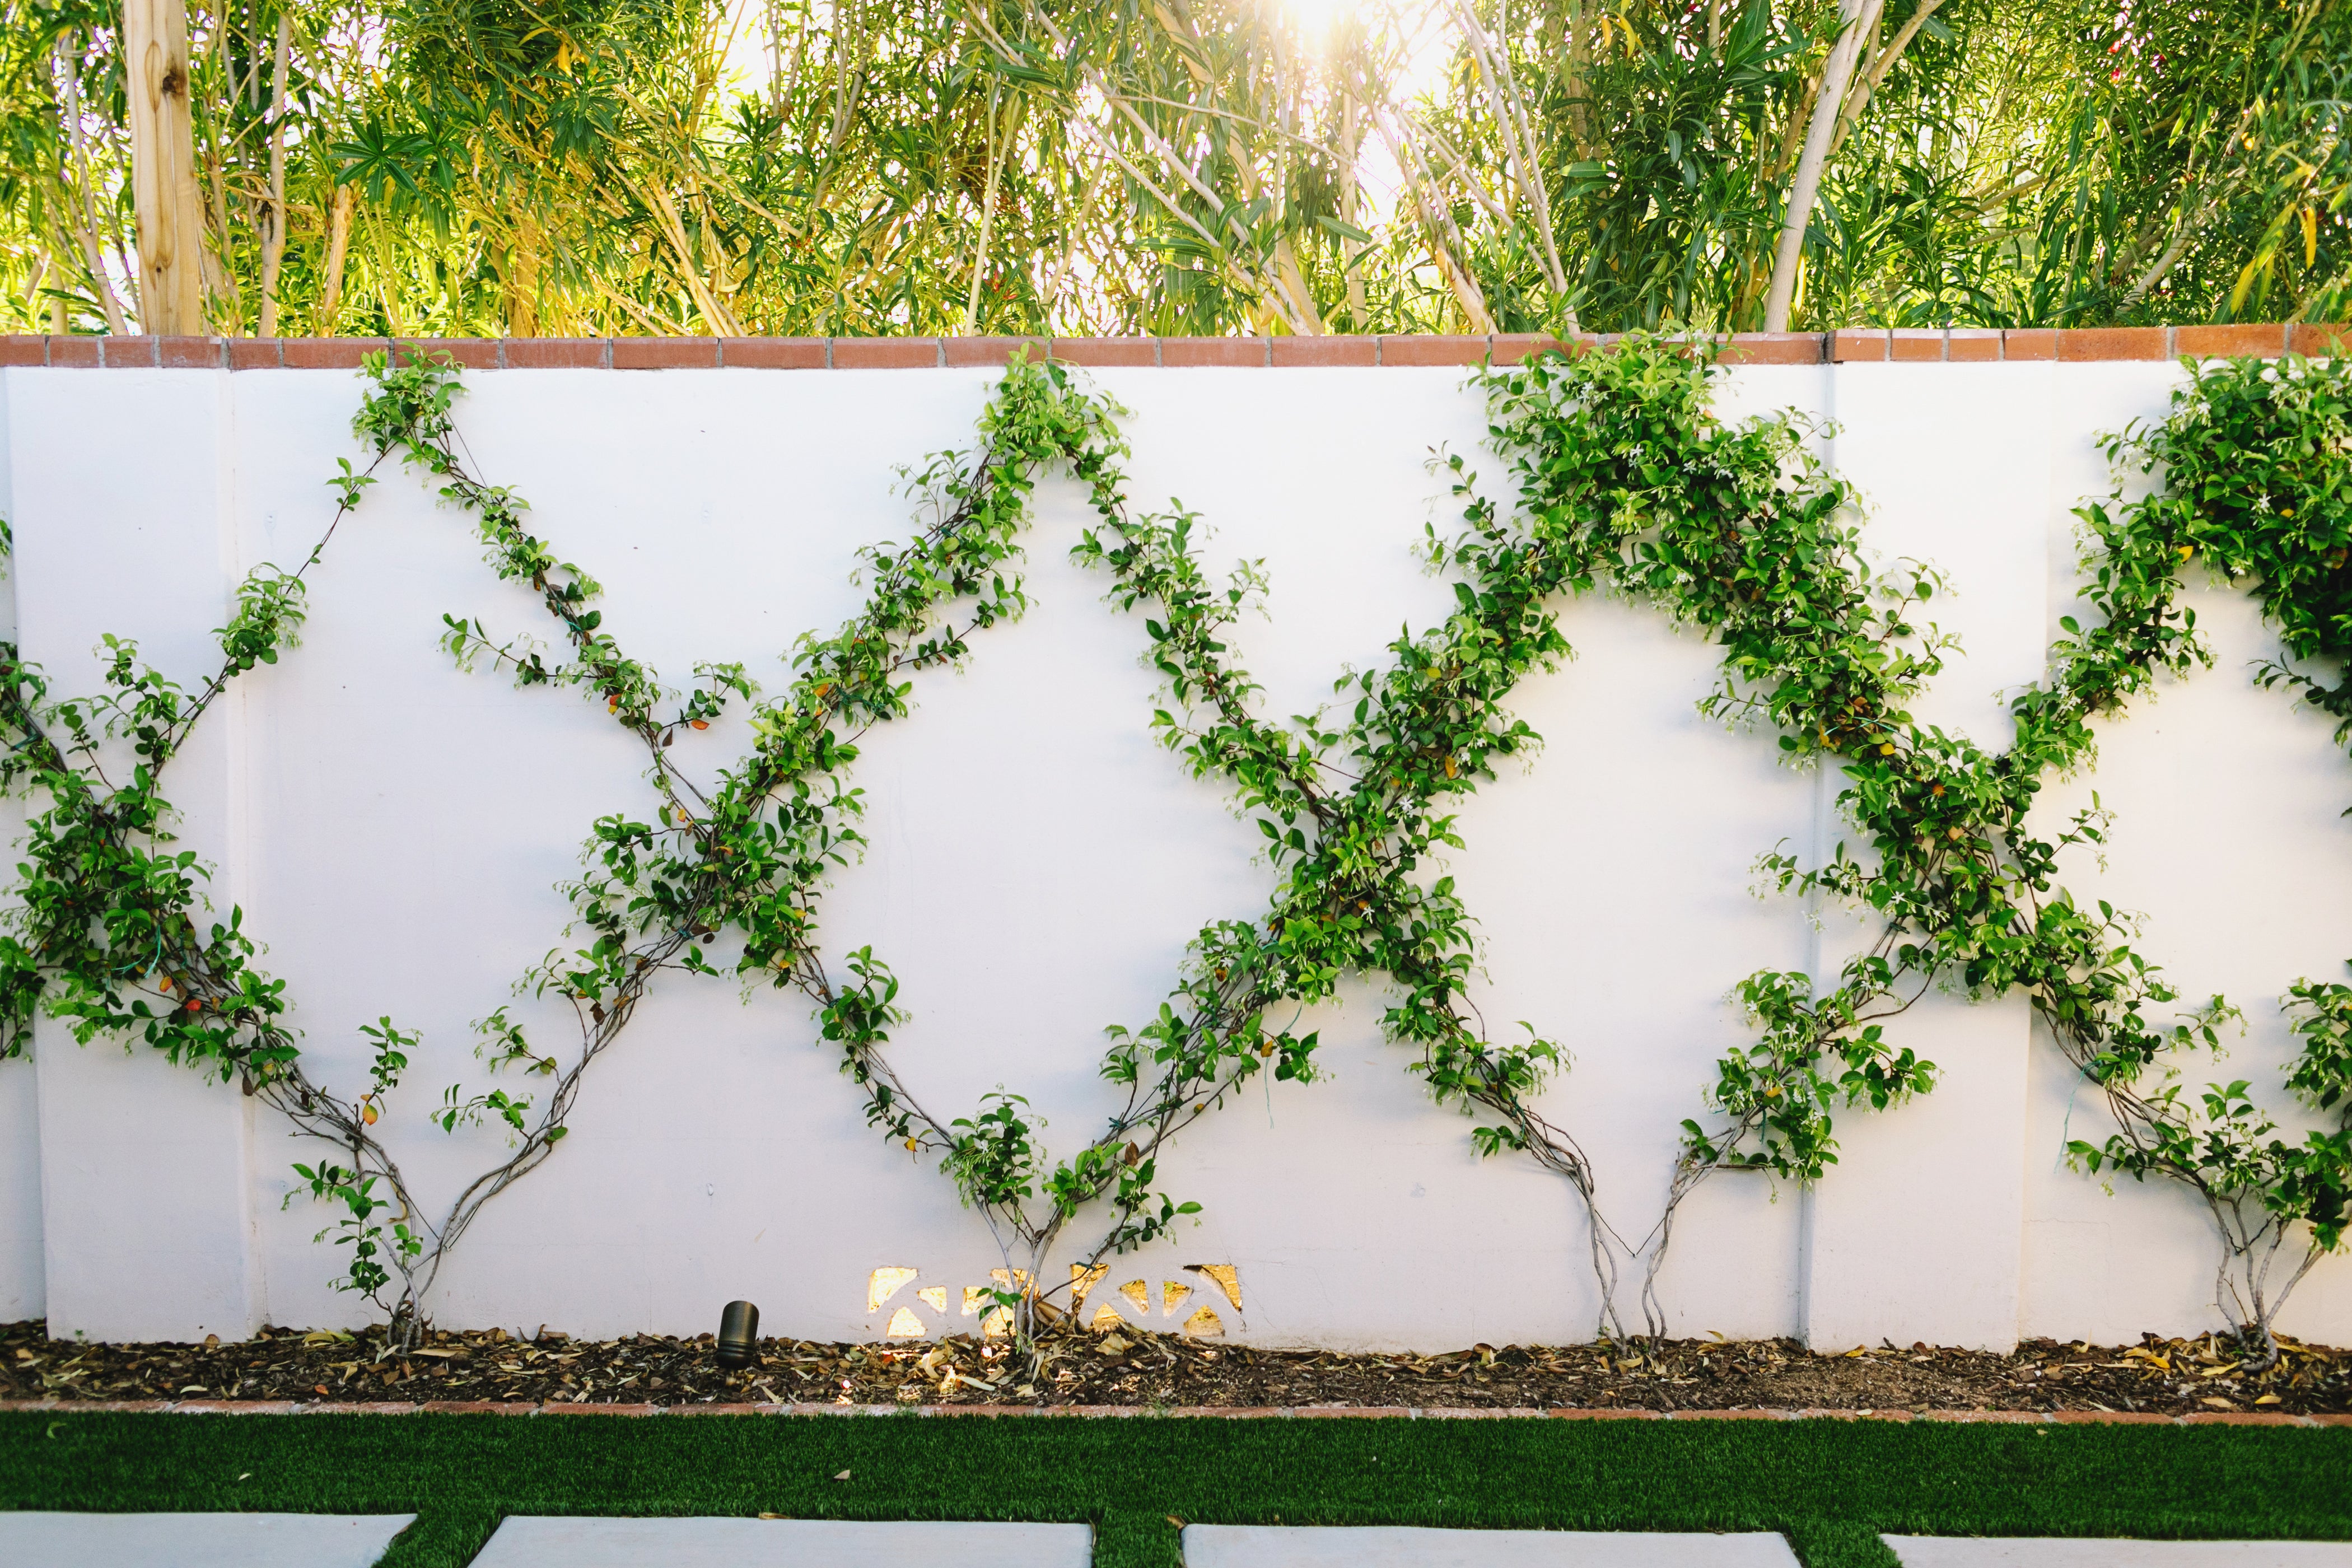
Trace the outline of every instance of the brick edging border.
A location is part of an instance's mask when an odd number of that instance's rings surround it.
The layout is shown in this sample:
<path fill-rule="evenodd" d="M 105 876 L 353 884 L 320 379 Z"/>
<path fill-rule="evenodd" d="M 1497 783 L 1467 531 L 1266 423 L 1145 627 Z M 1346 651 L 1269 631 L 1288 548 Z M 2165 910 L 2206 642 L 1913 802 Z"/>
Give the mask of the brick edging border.
<path fill-rule="evenodd" d="M 1300 1407 L 940 1405 L 809 1404 L 708 1404 L 666 1406 L 646 1404 L 547 1404 L 471 1401 L 301 1403 L 279 1401 L 71 1401 L 0 1399 L 0 1414 L 41 1412 L 46 1414 L 116 1413 L 265 1415 L 604 1415 L 635 1417 L 664 1415 L 881 1415 L 1118 1418 L 1148 1416 L 1257 1419 L 1286 1418 L 1756 1420 L 1788 1421 L 1815 1419 L 2053 1425 L 2136 1425 L 2352 1427 L 2352 1414 L 2302 1415 L 2248 1412 L 2200 1412 L 2180 1415 L 2085 1410 L 2045 1412 L 1972 1409 L 1919 1411 L 1755 1408 L 1662 1412 L 1630 1408 L 1497 1408 L 1313 1406 Z"/>
<path fill-rule="evenodd" d="M 1509 363 L 1549 349 L 1580 353 L 1619 342 L 1615 334 L 1562 342 L 1543 334 L 1197 338 L 908 337 L 904 338 L 551 338 L 397 340 L 403 350 L 446 353 L 468 369 L 873 369 L 1001 366 L 1019 349 L 1077 365 L 1254 368 L 1412 366 L 1464 367 L 1494 359 Z M 2196 357 L 2352 353 L 2352 325 L 2252 323 L 2130 328 L 1978 330 L 1847 329 L 1826 333 L 1733 334 L 1719 338 L 1726 363 L 1799 365 L 1853 363 L 2130 362 Z M 0 335 L 0 367 L 196 369 L 353 369 L 363 354 L 394 346 L 390 339 Z"/>

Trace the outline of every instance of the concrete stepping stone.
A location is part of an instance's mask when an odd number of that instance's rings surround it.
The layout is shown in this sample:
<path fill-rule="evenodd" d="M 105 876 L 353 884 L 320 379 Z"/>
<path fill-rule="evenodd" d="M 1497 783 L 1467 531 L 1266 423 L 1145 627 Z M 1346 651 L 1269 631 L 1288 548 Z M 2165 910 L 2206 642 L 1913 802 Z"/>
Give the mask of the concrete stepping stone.
<path fill-rule="evenodd" d="M 872 1522 L 728 1518 L 517 1517 L 508 1517 L 472 1561 L 470 1568 L 877 1568 L 880 1565 L 931 1565 L 935 1568 L 1089 1568 L 1093 1536 L 1089 1526 L 981 1522 Z"/>
<path fill-rule="evenodd" d="M 1798 1559 L 1778 1533 L 1586 1532 L 1391 1527 L 1260 1527 L 1191 1525 L 1182 1531 L 1185 1568 L 1798 1568 Z"/>
<path fill-rule="evenodd" d="M 1958 1538 L 1885 1535 L 1882 1538 L 1907 1568 L 2352 1568 L 2352 1542 L 2269 1541 L 2149 1541 L 2122 1538 Z"/>
<path fill-rule="evenodd" d="M 415 1515 L 350 1516 L 253 1513 L 116 1513 L 0 1511 L 0 1562 L 11 1568 L 371 1568 Z"/>

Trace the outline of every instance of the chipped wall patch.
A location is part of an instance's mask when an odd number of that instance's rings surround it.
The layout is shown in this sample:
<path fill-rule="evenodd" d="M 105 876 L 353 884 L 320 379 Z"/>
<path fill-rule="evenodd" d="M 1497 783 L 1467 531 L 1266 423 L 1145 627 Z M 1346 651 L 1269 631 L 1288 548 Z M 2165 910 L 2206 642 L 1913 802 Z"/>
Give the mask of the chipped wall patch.
<path fill-rule="evenodd" d="M 1216 1265 L 1184 1265 L 1185 1270 L 1203 1275 L 1216 1282 L 1236 1312 L 1242 1310 L 1243 1303 L 1237 1267 L 1230 1264 Z"/>
<path fill-rule="evenodd" d="M 1001 1298 L 1013 1291 L 1034 1300 L 1042 1325 L 1063 1321 L 1062 1311 L 1027 1270 L 1001 1266 L 989 1271 L 991 1283 L 960 1288 L 941 1285 L 924 1286 L 912 1293 L 928 1310 L 944 1316 L 959 1304 L 962 1318 L 977 1318 L 982 1336 L 1002 1339 L 1012 1333 L 1017 1313 Z M 1132 1317 L 1099 1300 L 1090 1320 L 1085 1311 L 1089 1294 L 1108 1279 L 1108 1264 L 1070 1264 L 1067 1321 L 1100 1332 L 1141 1319 L 1147 1325 L 1152 1318 L 1155 1293 L 1151 1280 L 1141 1277 L 1121 1283 L 1116 1290 L 1132 1310 Z M 1201 1289 L 1180 1279 L 1162 1279 L 1156 1292 L 1160 1320 L 1176 1319 L 1188 1306 L 1196 1308 L 1177 1332 L 1222 1337 L 1227 1331 L 1223 1319 L 1200 1301 Z M 877 1314 L 921 1272 L 905 1265 L 874 1268 L 867 1280 L 867 1311 Z M 1184 1270 L 1213 1280 L 1236 1312 L 1242 1305 L 1237 1268 L 1234 1265 L 1184 1265 Z M 882 1337 L 893 1339 L 927 1337 L 937 1331 L 908 1306 L 894 1310 Z"/>
<path fill-rule="evenodd" d="M 1183 1322 L 1182 1331 L 1185 1334 L 1202 1338 L 1223 1337 L 1225 1331 L 1223 1321 L 1211 1306 L 1203 1305 Z"/>
<path fill-rule="evenodd" d="M 919 1269 L 908 1267 L 881 1267 L 874 1269 L 869 1277 L 867 1294 L 867 1311 L 876 1312 L 899 1289 L 917 1277 Z"/>

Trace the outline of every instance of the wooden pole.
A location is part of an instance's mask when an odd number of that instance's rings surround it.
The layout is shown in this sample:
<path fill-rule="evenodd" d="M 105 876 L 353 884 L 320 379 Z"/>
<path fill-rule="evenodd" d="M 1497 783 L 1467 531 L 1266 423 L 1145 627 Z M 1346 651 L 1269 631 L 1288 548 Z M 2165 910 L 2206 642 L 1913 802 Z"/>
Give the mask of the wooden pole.
<path fill-rule="evenodd" d="M 201 335 L 205 331 L 201 270 L 203 237 L 201 200 L 194 172 L 185 0 L 124 0 L 122 34 L 133 161 L 134 204 L 140 259 L 142 325 L 145 331 L 163 335 Z"/>

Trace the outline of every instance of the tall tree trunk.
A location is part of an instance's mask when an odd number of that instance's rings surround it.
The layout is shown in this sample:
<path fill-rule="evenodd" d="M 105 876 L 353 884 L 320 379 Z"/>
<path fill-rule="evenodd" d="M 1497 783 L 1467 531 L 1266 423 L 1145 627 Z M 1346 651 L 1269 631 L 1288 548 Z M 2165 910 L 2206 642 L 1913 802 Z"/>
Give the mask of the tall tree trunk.
<path fill-rule="evenodd" d="M 1339 221 L 1351 227 L 1359 227 L 1360 165 L 1362 155 L 1363 134 L 1359 100 L 1351 91 L 1343 97 L 1340 157 Z M 1368 316 L 1366 292 L 1360 262 L 1366 246 L 1352 237 L 1343 237 L 1341 243 L 1346 306 L 1351 332 L 1364 332 Z"/>
<path fill-rule="evenodd" d="M 1786 332 L 1804 240 L 1832 135 L 1836 130 L 1849 80 L 1864 38 L 1876 16 L 1883 0 L 1840 0 L 1840 33 L 1832 48 L 1815 100 L 1804 147 L 1791 183 L 1767 301 L 1764 331 L 1770 332 Z"/>
<path fill-rule="evenodd" d="M 79 33 L 60 33 L 57 45 L 65 122 L 73 160 L 71 179 L 74 199 L 72 219 L 96 296 L 110 333 L 120 335 L 127 331 L 126 318 L 105 270 L 86 140 L 83 132 L 79 78 L 80 44 Z M 53 323 L 63 319 L 64 301 L 58 300 L 52 314 Z"/>
<path fill-rule="evenodd" d="M 277 297 L 285 244 L 286 221 L 284 121 L 287 110 L 287 81 L 290 47 L 290 14 L 281 12 L 278 20 L 273 63 L 273 82 L 269 142 L 269 177 L 268 226 L 263 235 L 261 295 L 258 334 L 265 338 L 278 336 L 278 302 Z"/>
<path fill-rule="evenodd" d="M 321 335 L 332 335 L 343 281 L 356 188 L 347 184 L 335 186 L 330 216 L 325 275 L 320 292 L 316 330 Z"/>
<path fill-rule="evenodd" d="M 133 160 L 133 184 L 141 280 L 142 327 L 162 335 L 197 335 L 205 331 L 202 281 L 203 216 L 194 166 L 186 16 L 184 0 L 124 0 L 122 35 Z"/>
<path fill-rule="evenodd" d="M 1886 47 L 1874 53 L 1842 114 L 1829 154 L 1833 157 L 1854 127 L 1874 92 L 1945 0 L 1921 0 L 1911 16 Z"/>
<path fill-rule="evenodd" d="M 992 216 L 996 205 L 999 173 L 1003 159 L 1010 155 L 1009 149 L 1001 155 L 996 141 L 998 87 L 992 80 L 987 96 L 983 153 L 987 161 L 981 216 L 971 268 L 962 330 L 967 336 L 976 332 L 983 275 L 989 258 Z"/>
<path fill-rule="evenodd" d="M 1568 125 L 1576 161 L 1591 159 L 1591 127 L 1588 99 L 1588 26 L 1580 0 L 1570 0 L 1568 22 L 1569 34 L 1565 72 L 1565 91 L 1568 103 Z"/>
<path fill-rule="evenodd" d="M 26 286 L 26 312 L 28 322 L 37 322 L 43 313 L 42 298 L 43 289 L 51 263 L 50 252 L 44 247 L 37 247 L 29 279 Z"/>
<path fill-rule="evenodd" d="M 241 333 L 244 318 L 241 289 L 229 258 L 231 227 L 227 197 L 227 177 L 218 146 L 206 147 L 198 191 L 209 193 L 212 214 L 212 233 L 219 237 L 215 247 L 199 246 L 197 253 L 200 263 L 200 299 L 209 300 L 230 334 Z"/>

